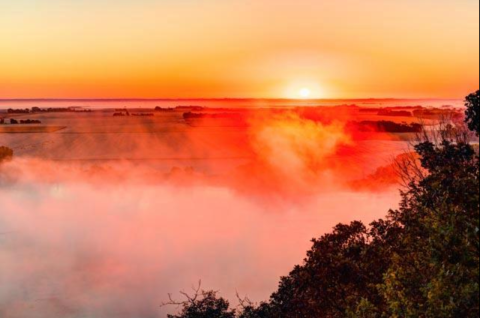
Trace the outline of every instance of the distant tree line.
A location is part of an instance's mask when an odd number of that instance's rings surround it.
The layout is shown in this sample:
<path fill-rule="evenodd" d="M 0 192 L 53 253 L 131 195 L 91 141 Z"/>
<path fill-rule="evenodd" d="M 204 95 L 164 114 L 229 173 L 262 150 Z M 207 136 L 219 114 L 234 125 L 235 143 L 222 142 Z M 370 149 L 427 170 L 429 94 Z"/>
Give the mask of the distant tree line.
<path fill-rule="evenodd" d="M 369 132 L 402 133 L 420 133 L 424 128 L 423 124 L 417 123 L 398 122 L 383 120 L 367 120 L 363 121 L 346 121 L 347 128 L 352 131 Z M 294 110 L 301 118 L 324 124 L 330 124 L 338 120 L 351 118 L 353 116 L 351 112 L 358 109 L 354 106 L 339 106 L 335 107 L 315 108 L 308 109 L 300 108 Z M 218 112 L 197 112 L 191 111 L 183 113 L 183 118 L 186 120 L 211 119 L 225 119 L 243 121 L 247 119 L 251 114 L 251 110 L 237 110 L 221 111 L 214 109 Z M 408 111 L 383 109 L 379 111 L 377 115 L 395 117 L 413 117 L 412 113 Z M 287 114 L 292 111 L 291 109 L 280 110 L 273 110 L 268 114 Z M 425 112 L 426 116 L 436 116 L 437 119 L 441 119 L 441 113 L 433 112 Z M 455 120 L 455 116 L 451 117 L 448 117 Z M 123 116 L 120 112 L 117 116 Z M 345 112 L 340 115 L 339 112 Z"/>
<path fill-rule="evenodd" d="M 9 108 L 6 113 L 13 114 L 18 114 L 39 113 L 48 113 L 55 112 L 53 113 L 66 112 L 91 112 L 91 110 L 89 109 L 80 110 L 76 107 L 69 107 L 55 108 L 51 107 L 47 108 L 33 107 L 31 109 L 25 108 L 27 109 L 15 109 Z"/>
<path fill-rule="evenodd" d="M 115 117 L 130 117 L 128 116 L 137 117 L 152 117 L 156 116 L 152 113 L 131 113 L 127 111 L 125 112 L 116 112 L 112 115 Z"/>
<path fill-rule="evenodd" d="M 172 107 L 167 108 L 163 108 L 163 107 L 158 106 L 153 109 L 157 112 L 174 112 L 175 110 L 175 108 L 170 108 Z"/>
<path fill-rule="evenodd" d="M 420 133 L 423 129 L 423 125 L 416 123 L 398 123 L 390 121 L 362 121 L 358 122 L 354 121 L 347 122 L 347 127 L 353 130 L 364 132 L 377 132 L 400 133 Z M 227 119 L 240 121 L 245 120 L 249 114 L 248 112 L 233 112 L 211 113 L 186 112 L 182 115 L 185 120 L 205 119 Z"/>
<path fill-rule="evenodd" d="M 398 110 L 398 111 L 386 109 L 379 110 L 377 114 L 380 116 L 384 116 L 401 117 L 412 117 L 412 112 L 405 110 Z"/>
<path fill-rule="evenodd" d="M 416 123 L 412 123 L 408 124 L 403 122 L 404 123 L 397 123 L 390 121 L 362 121 L 360 122 L 351 122 L 347 125 L 354 129 L 364 132 L 377 132 L 400 133 L 421 133 L 423 129 L 423 125 Z"/>
<path fill-rule="evenodd" d="M 30 109 L 11 109 L 11 108 L 7 110 L 7 113 L 12 114 L 26 114 L 30 113 Z"/>
<path fill-rule="evenodd" d="M 425 140 L 415 147 L 420 158 L 419 162 L 411 162 L 406 166 L 398 164 L 407 186 L 401 193 L 402 200 L 399 209 L 390 211 L 385 219 L 378 220 L 367 226 L 358 221 L 337 225 L 332 232 L 314 240 L 303 264 L 296 266 L 289 275 L 281 278 L 278 289 L 267 302 L 256 304 L 240 299 L 240 306 L 233 309 L 228 301 L 220 297 L 217 293 L 199 290 L 192 296 L 184 294 L 186 298 L 182 303 L 170 300 L 170 304 L 180 305 L 182 311 L 168 318 L 379 318 L 388 317 L 401 318 L 479 318 L 479 159 L 478 152 L 465 140 L 463 133 L 451 136 L 443 132 L 435 140 L 425 134 Z M 472 132 L 479 138 L 479 91 L 466 97 L 466 123 Z"/>
<path fill-rule="evenodd" d="M 213 119 L 226 119 L 241 120 L 246 118 L 246 114 L 244 113 L 224 112 L 226 113 L 200 113 L 188 112 L 183 114 L 183 118 L 187 120 L 190 119 L 206 119 L 204 118 Z"/>
<path fill-rule="evenodd" d="M 39 120 L 30 120 L 32 119 L 19 120 L 12 118 L 10 119 L 10 123 L 11 125 L 24 124 L 41 124 L 41 121 Z"/>
<path fill-rule="evenodd" d="M 24 124 L 41 124 L 41 122 L 40 120 L 36 120 L 26 119 L 19 120 L 12 118 L 10 119 L 9 120 L 9 124 L 13 125 Z M 3 118 L 0 118 L 0 125 L 3 124 L 7 124 L 7 120 Z"/>
<path fill-rule="evenodd" d="M 159 106 L 155 107 L 155 109 L 154 110 L 158 112 L 165 112 L 184 111 L 202 111 L 208 109 L 202 106 L 197 106 L 191 105 L 193 106 L 177 106 L 174 108 L 171 107 L 165 108 Z"/>

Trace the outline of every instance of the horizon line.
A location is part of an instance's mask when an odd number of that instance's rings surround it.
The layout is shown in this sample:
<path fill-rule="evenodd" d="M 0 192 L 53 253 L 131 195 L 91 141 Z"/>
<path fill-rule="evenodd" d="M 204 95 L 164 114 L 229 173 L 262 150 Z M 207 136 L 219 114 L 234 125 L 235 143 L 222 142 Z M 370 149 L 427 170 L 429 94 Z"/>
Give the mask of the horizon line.
<path fill-rule="evenodd" d="M 241 98 L 233 98 L 225 97 L 223 98 L 0 98 L 0 102 L 31 101 L 103 101 L 107 102 L 112 101 L 256 101 L 300 101 L 395 101 L 397 100 L 402 101 L 409 100 L 413 101 L 418 100 L 430 100 L 434 101 L 449 100 L 463 100 L 463 98 L 438 98 L 432 97 L 428 98 L 403 98 L 393 97 L 379 98 L 375 97 L 365 98 L 317 98 L 307 99 L 285 98 L 251 98 L 247 97 Z"/>

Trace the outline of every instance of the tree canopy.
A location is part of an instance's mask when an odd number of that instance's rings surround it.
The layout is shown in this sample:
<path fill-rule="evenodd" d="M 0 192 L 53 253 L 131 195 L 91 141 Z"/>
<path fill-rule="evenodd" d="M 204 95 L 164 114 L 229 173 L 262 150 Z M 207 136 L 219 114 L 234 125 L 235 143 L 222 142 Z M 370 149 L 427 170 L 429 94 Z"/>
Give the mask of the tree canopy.
<path fill-rule="evenodd" d="M 469 126 L 470 130 L 475 131 L 478 137 L 480 133 L 480 120 L 479 116 L 480 108 L 480 90 L 477 90 L 477 92 L 473 93 L 466 97 L 465 104 L 465 105 L 467 109 L 466 114 L 466 120 Z"/>

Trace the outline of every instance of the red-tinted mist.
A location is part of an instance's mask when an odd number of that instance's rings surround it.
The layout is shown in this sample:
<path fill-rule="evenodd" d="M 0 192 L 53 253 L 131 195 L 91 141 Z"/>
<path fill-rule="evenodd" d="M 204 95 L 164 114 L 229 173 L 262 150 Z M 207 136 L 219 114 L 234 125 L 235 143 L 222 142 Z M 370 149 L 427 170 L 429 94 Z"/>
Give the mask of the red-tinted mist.
<path fill-rule="evenodd" d="M 381 187 L 374 188 L 376 168 L 391 162 L 395 155 L 402 152 L 405 144 L 388 140 L 367 140 L 348 127 L 349 112 L 330 120 L 311 119 L 297 112 L 268 112 L 245 116 L 240 123 L 235 119 L 225 127 L 209 127 L 209 120 L 199 120 L 181 129 L 175 126 L 168 131 L 158 132 L 154 123 L 130 123 L 108 128 L 109 122 L 102 127 L 75 121 L 65 134 L 32 135 L 30 140 L 41 142 L 48 149 L 48 155 L 35 157 L 22 147 L 16 159 L 0 166 L 0 316 L 9 318 L 32 317 L 120 317 L 162 317 L 176 308 L 159 308 L 169 293 L 188 289 L 201 279 L 205 288 L 218 290 L 233 300 L 237 291 L 257 301 L 264 300 L 275 290 L 279 278 L 302 260 L 312 237 L 318 237 L 338 223 L 358 219 L 369 222 L 386 214 L 389 208 L 396 207 L 399 199 L 394 180 L 381 180 Z M 169 161 L 152 164 L 153 157 L 169 156 Z M 21 140 L 10 136 L 8 142 Z M 65 161 L 60 158 L 85 159 Z"/>

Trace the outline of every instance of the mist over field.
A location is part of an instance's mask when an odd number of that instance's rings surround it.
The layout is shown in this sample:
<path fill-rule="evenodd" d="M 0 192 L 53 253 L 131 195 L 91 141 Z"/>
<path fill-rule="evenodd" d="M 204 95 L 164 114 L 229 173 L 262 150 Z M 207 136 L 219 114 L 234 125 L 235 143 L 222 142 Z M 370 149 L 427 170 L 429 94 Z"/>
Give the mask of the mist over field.
<path fill-rule="evenodd" d="M 373 141 L 360 140 L 349 132 L 341 121 L 324 124 L 289 114 L 255 118 L 247 127 L 227 128 L 223 134 L 208 125 L 192 126 L 173 124 L 159 133 L 155 125 L 141 123 L 134 126 L 105 117 L 98 118 L 96 123 L 104 121 L 105 125 L 92 124 L 84 119 L 69 119 L 67 130 L 51 134 L 3 134 L 2 142 L 17 149 L 18 156 L 0 167 L 0 201 L 2 205 L 0 216 L 0 316 L 9 318 L 32 317 L 161 317 L 177 308 L 160 307 L 170 293 L 189 290 L 201 280 L 204 287 L 215 289 L 234 300 L 237 292 L 256 301 L 265 300 L 276 287 L 279 278 L 302 259 L 311 239 L 329 231 L 336 223 L 359 219 L 369 223 L 398 205 L 397 181 L 371 178 L 377 168 L 390 165 L 395 156 L 408 149 L 408 143 L 386 140 Z"/>
<path fill-rule="evenodd" d="M 395 191 L 374 194 L 345 191 L 323 194 L 300 203 L 272 206 L 249 198 L 226 186 L 154 184 L 135 181 L 139 176 L 128 173 L 117 179 L 108 180 L 108 174 L 95 174 L 104 180 L 89 181 L 89 172 L 77 172 L 69 166 L 71 173 L 65 180 L 65 171 L 49 174 L 46 179 L 30 176 L 38 173 L 28 168 L 36 162 L 22 161 L 10 163 L 5 169 L 17 170 L 19 176 L 3 176 L 0 197 L 2 203 L 0 256 L 2 269 L 0 306 L 2 317 L 156 317 L 162 313 L 176 308 L 158 308 L 167 298 L 167 294 L 187 290 L 201 279 L 204 286 L 219 290 L 234 298 L 236 291 L 258 301 L 267 297 L 276 286 L 278 278 L 302 258 L 311 238 L 329 230 L 336 223 L 349 220 L 353 210 L 356 217 L 368 221 L 380 216 L 398 200 Z"/>

